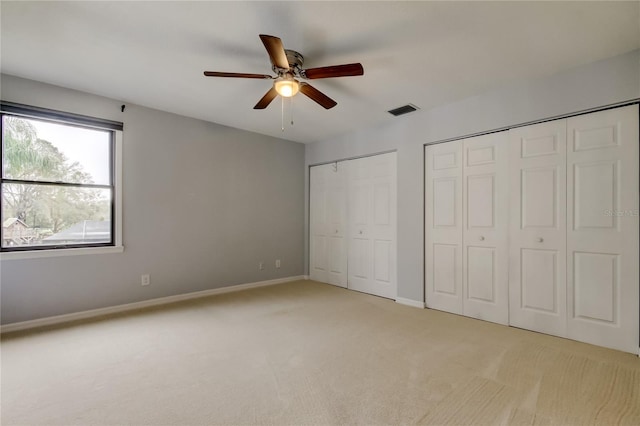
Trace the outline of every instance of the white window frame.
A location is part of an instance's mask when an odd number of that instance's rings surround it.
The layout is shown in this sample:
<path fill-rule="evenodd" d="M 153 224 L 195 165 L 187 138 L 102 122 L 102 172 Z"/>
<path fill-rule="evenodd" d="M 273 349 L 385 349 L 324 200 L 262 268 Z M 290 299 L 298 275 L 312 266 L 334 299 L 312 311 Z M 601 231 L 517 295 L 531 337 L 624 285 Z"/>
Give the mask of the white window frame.
<path fill-rule="evenodd" d="M 113 239 L 114 245 L 110 246 L 92 247 L 56 248 L 0 252 L 0 261 L 40 258 L 59 257 L 83 255 L 88 255 L 92 254 L 97 255 L 103 254 L 122 253 L 124 249 L 122 237 L 122 193 L 123 189 L 122 180 L 122 160 L 123 130 L 113 130 L 114 134 L 114 144 L 113 148 L 114 156 L 113 184 L 114 192 L 114 219 Z M 25 106 L 23 107 L 35 110 L 39 110 L 39 108 Z M 2 102 L 3 105 L 17 105 L 6 102 Z M 38 118 L 35 115 L 27 118 Z M 60 120 L 64 125 L 64 118 Z"/>

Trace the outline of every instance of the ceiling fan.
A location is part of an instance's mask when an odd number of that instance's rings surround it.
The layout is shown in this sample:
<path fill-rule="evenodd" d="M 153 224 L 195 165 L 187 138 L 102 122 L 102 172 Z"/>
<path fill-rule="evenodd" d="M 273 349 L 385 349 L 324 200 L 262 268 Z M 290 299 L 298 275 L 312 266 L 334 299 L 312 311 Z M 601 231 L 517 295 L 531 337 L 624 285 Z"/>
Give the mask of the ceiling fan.
<path fill-rule="evenodd" d="M 301 68 L 304 62 L 304 56 L 293 50 L 284 49 L 281 39 L 277 37 L 268 35 L 259 35 L 269 55 L 273 70 L 278 76 L 262 74 L 239 73 L 204 71 L 204 76 L 215 77 L 247 78 L 256 79 L 270 79 L 275 80 L 272 88 L 259 100 L 253 109 L 265 109 L 278 94 L 284 97 L 291 97 L 300 92 L 308 97 L 326 109 L 329 109 L 337 105 L 335 101 L 307 83 L 297 79 L 316 79 L 364 75 L 364 71 L 361 63 L 356 63 L 306 69 Z"/>

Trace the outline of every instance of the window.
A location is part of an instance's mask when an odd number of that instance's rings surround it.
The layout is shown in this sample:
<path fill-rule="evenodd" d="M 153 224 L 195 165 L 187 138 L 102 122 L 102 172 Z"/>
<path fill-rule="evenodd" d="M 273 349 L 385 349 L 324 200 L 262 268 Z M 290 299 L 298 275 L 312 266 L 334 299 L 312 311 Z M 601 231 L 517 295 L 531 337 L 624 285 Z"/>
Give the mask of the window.
<path fill-rule="evenodd" d="M 2 236 L 0 251 L 7 252 L 115 246 L 119 244 L 119 218 L 117 200 L 116 170 L 119 166 L 116 161 L 116 141 L 121 138 L 122 123 L 3 102 L 0 114 L 2 130 L 1 210 Z"/>

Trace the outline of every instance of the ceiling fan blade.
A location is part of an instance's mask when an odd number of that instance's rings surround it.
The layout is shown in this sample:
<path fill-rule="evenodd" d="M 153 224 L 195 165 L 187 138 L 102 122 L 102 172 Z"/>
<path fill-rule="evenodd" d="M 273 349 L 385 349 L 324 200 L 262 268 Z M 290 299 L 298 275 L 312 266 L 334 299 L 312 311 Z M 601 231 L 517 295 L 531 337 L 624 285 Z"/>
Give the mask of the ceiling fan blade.
<path fill-rule="evenodd" d="M 274 87 L 272 87 L 259 101 L 254 107 L 254 109 L 265 109 L 272 101 L 278 94 Z"/>
<path fill-rule="evenodd" d="M 203 75 L 210 77 L 222 77 L 241 78 L 264 79 L 272 79 L 273 77 L 269 75 L 262 74 L 240 73 L 221 72 L 209 71 L 205 71 Z"/>
<path fill-rule="evenodd" d="M 262 41 L 270 57 L 271 63 L 277 67 L 285 70 L 289 69 L 289 65 L 283 45 L 281 39 L 277 37 L 268 35 L 261 35 L 259 36 Z"/>
<path fill-rule="evenodd" d="M 353 63 L 351 64 L 339 65 L 307 69 L 303 71 L 303 75 L 308 79 L 332 78 L 335 77 L 358 76 L 363 75 L 364 71 L 362 65 L 359 63 Z"/>
<path fill-rule="evenodd" d="M 307 83 L 301 82 L 299 91 L 326 109 L 329 109 L 337 105 L 337 102 L 327 96 Z"/>

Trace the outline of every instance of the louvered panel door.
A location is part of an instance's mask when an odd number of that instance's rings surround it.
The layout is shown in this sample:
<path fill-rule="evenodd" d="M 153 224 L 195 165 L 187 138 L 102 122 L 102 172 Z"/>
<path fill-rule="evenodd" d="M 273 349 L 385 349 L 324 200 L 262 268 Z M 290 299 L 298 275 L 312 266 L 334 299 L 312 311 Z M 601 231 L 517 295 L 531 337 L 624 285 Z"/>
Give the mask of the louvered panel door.
<path fill-rule="evenodd" d="M 441 144 L 425 146 L 425 281 L 426 307 L 459 314 L 463 313 L 462 285 L 463 281 L 462 264 L 463 260 L 462 189 L 462 141 L 459 140 Z"/>
<path fill-rule="evenodd" d="M 508 211 L 509 203 L 507 131 L 462 140 L 463 158 L 463 315 L 507 325 L 509 312 L 508 295 Z"/>
<path fill-rule="evenodd" d="M 578 340 L 634 353 L 638 352 L 639 317 L 638 232 L 639 187 L 638 182 L 638 105 L 634 105 L 570 118 L 568 124 L 568 337 Z"/>
<path fill-rule="evenodd" d="M 566 119 L 549 122 L 509 130 L 510 164 L 510 276 L 509 295 L 510 325 L 559 336 L 566 336 Z"/>
<path fill-rule="evenodd" d="M 348 161 L 348 236 L 348 288 L 388 298 L 395 298 L 397 294 L 396 269 L 396 153 L 387 153 Z"/>

